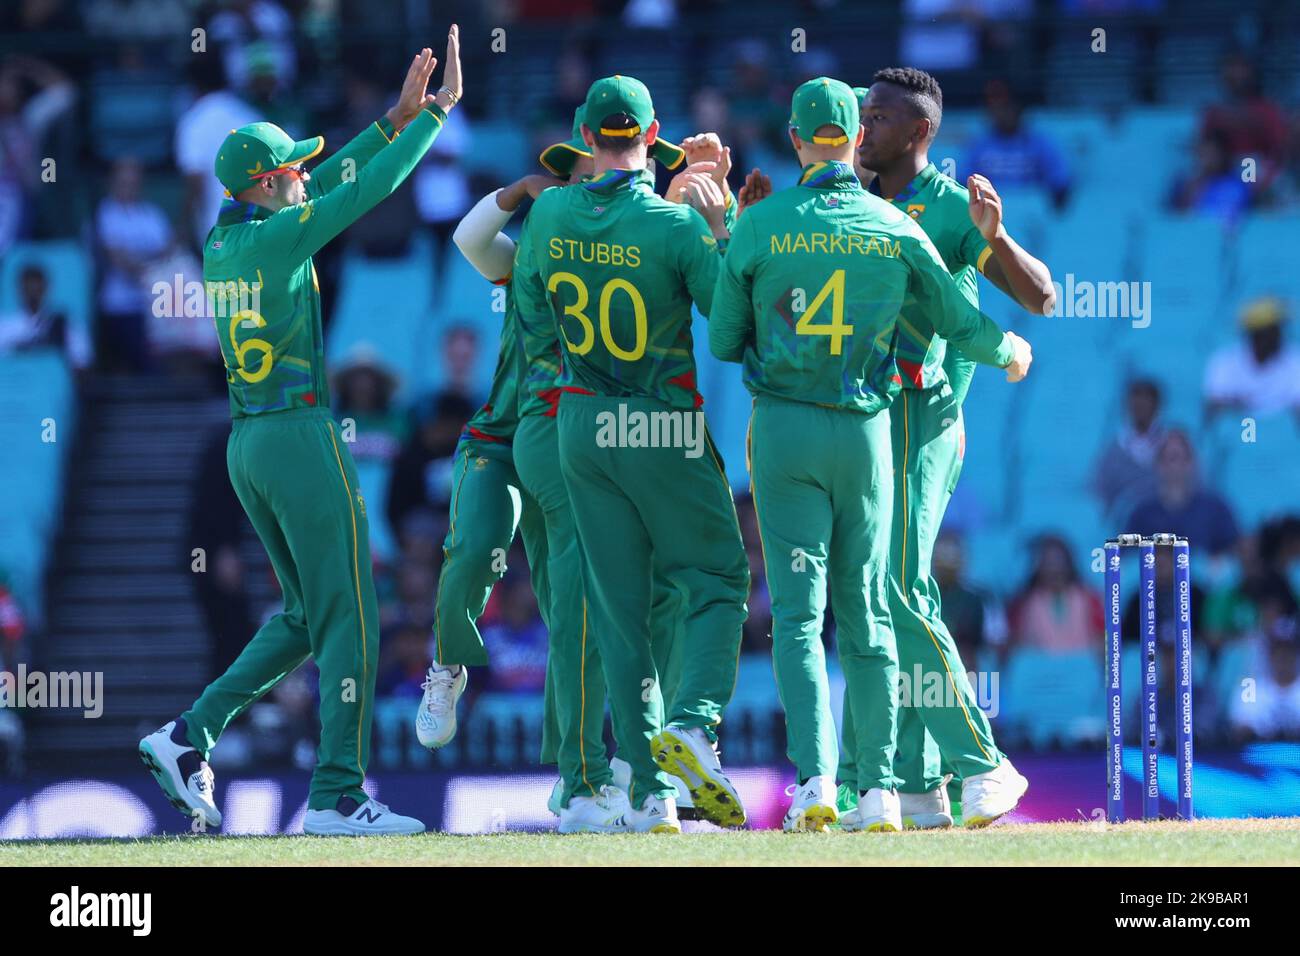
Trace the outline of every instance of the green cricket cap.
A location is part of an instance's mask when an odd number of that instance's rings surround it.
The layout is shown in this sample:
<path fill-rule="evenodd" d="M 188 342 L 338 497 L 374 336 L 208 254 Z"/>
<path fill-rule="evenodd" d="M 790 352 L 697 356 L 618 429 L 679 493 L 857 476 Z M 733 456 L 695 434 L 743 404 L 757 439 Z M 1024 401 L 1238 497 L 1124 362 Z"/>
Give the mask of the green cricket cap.
<path fill-rule="evenodd" d="M 789 124 L 803 140 L 821 145 L 841 146 L 855 136 L 860 125 L 859 102 L 854 90 L 841 81 L 822 76 L 808 81 L 800 85 L 793 94 Z M 843 137 L 816 136 L 816 131 L 824 125 L 833 125 L 842 131 Z"/>
<path fill-rule="evenodd" d="M 230 131 L 219 149 L 214 166 L 216 176 L 231 196 L 235 196 L 271 172 L 298 164 L 319 154 L 324 149 L 324 138 L 319 136 L 296 142 L 280 127 L 268 122 L 257 122 Z"/>
<path fill-rule="evenodd" d="M 646 130 L 656 117 L 649 89 L 637 78 L 615 75 L 596 80 L 589 89 L 585 102 L 580 109 L 581 121 L 594 132 L 609 136 L 632 137 Z M 649 155 L 670 169 L 674 169 L 684 161 L 684 150 L 660 137 L 648 148 Z"/>
<path fill-rule="evenodd" d="M 539 157 L 539 161 L 549 172 L 563 179 L 569 177 L 578 156 L 589 158 L 593 155 L 584 142 L 581 133 L 584 107 L 580 106 L 575 110 L 571 135 L 567 141 L 555 143 L 543 150 Z"/>

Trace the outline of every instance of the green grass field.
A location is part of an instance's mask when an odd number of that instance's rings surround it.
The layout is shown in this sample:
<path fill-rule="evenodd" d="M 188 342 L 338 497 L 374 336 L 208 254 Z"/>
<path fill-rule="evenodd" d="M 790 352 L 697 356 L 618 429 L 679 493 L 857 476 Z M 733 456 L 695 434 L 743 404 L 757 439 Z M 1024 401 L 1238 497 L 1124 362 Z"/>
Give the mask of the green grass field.
<path fill-rule="evenodd" d="M 471 837 L 433 834 L 407 838 L 220 837 L 170 837 L 135 840 L 61 840 L 0 842 L 0 866 L 185 866 L 204 865 L 293 866 L 474 865 L 547 866 L 674 865 L 679 866 L 811 865 L 1077 865 L 1224 866 L 1300 864 L 1300 818 L 1147 823 L 1133 822 L 1115 826 L 1086 822 L 997 826 L 983 831 L 912 832 L 900 834 L 787 834 L 769 831 L 687 834 L 680 836 L 561 836 L 553 834 L 503 834 Z"/>

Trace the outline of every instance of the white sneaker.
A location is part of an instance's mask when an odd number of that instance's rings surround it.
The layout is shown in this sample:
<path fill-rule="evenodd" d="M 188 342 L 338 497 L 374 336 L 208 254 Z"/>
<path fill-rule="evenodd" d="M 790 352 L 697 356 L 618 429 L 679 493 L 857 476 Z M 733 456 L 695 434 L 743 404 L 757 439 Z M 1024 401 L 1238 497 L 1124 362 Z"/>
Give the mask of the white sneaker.
<path fill-rule="evenodd" d="M 429 668 L 422 686 L 424 692 L 416 718 L 416 731 L 419 742 L 427 748 L 434 749 L 444 746 L 454 737 L 457 728 L 456 717 L 456 704 L 466 688 L 468 676 L 466 667 L 445 668 L 435 663 Z"/>
<path fill-rule="evenodd" d="M 307 810 L 302 829 L 309 835 L 336 836 L 409 835 L 425 832 L 425 825 L 418 820 L 394 813 L 385 805 L 372 799 L 359 803 L 354 799 L 346 797 L 340 799 L 338 809 L 320 810 Z"/>
<path fill-rule="evenodd" d="M 139 756 L 154 777 L 173 806 L 192 820 L 201 818 L 205 827 L 220 828 L 222 817 L 215 804 L 214 796 L 215 782 L 214 775 L 208 763 L 200 758 L 196 749 L 186 744 L 179 744 L 171 738 L 177 723 L 172 721 L 140 741 L 138 747 Z"/>
<path fill-rule="evenodd" d="M 742 827 L 746 820 L 744 807 L 734 786 L 723 772 L 716 752 L 705 731 L 700 728 L 687 728 L 670 725 L 651 740 L 652 753 L 660 767 L 671 775 L 681 779 L 690 795 L 697 817 L 724 827 Z"/>
<path fill-rule="evenodd" d="M 641 809 L 630 809 L 625 819 L 630 832 L 643 833 L 682 833 L 675 802 L 672 798 L 651 797 L 647 797 Z"/>
<path fill-rule="evenodd" d="M 801 786 L 793 783 L 785 792 L 794 798 L 781 826 L 785 832 L 826 832 L 828 826 L 838 822 L 839 816 L 836 804 L 836 785 L 831 775 L 818 775 L 810 778 Z"/>
<path fill-rule="evenodd" d="M 899 799 L 902 822 L 905 829 L 924 829 L 951 828 L 954 822 L 947 787 L 950 777 L 946 776 L 940 786 L 934 790 L 923 793 L 899 792 Z"/>
<path fill-rule="evenodd" d="M 607 785 L 600 787 L 600 792 L 593 796 L 572 796 L 568 806 L 560 810 L 558 831 L 562 834 L 585 833 L 612 833 L 629 832 L 628 819 L 631 808 L 625 793 L 614 786 Z"/>
<path fill-rule="evenodd" d="M 681 819 L 695 819 L 694 806 L 684 781 L 678 777 L 670 775 L 668 780 L 676 787 L 677 793 L 675 799 L 676 808 Z M 630 764 L 626 761 L 618 757 L 614 757 L 609 760 L 614 784 L 626 793 L 631 793 L 632 772 Z"/>
<path fill-rule="evenodd" d="M 846 831 L 897 832 L 902 830 L 902 822 L 897 791 L 874 788 L 859 796 L 858 806 L 840 818 L 841 828 Z"/>
<path fill-rule="evenodd" d="M 965 778 L 962 782 L 962 812 L 964 826 L 977 828 L 986 826 L 1014 809 L 1029 787 L 1028 780 L 1016 770 L 1009 759 L 1004 757 L 1001 763 L 991 771 Z"/>

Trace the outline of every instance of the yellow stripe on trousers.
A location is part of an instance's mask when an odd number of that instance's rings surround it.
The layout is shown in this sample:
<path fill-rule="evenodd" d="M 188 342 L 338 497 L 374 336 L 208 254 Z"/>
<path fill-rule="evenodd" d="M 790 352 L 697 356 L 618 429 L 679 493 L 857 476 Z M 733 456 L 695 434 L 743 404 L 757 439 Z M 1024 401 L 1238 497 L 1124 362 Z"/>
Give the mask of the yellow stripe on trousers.
<path fill-rule="evenodd" d="M 910 610 L 912 592 L 910 581 L 906 574 L 906 549 L 908 537 L 907 476 L 910 471 L 910 421 L 907 397 L 900 402 L 903 410 L 904 432 L 904 465 L 901 482 L 904 519 L 902 565 L 900 572 L 900 584 L 905 600 Z M 944 667 L 946 675 L 954 696 L 962 710 L 964 718 L 979 750 L 986 760 L 993 760 L 982 744 L 962 695 L 956 687 L 954 678 L 945 655 L 923 615 L 918 610 L 915 613 L 925 629 Z"/>
<path fill-rule="evenodd" d="M 361 765 L 362 743 L 362 718 L 365 706 L 364 696 L 368 675 L 368 660 L 363 606 L 361 594 L 359 568 L 359 546 L 353 497 L 334 434 L 333 422 L 326 425 L 347 495 L 352 528 L 352 539 L 357 613 L 360 624 L 360 632 L 363 663 L 362 681 L 360 686 L 357 728 L 357 746 L 356 753 L 358 770 L 364 777 L 364 769 Z"/>

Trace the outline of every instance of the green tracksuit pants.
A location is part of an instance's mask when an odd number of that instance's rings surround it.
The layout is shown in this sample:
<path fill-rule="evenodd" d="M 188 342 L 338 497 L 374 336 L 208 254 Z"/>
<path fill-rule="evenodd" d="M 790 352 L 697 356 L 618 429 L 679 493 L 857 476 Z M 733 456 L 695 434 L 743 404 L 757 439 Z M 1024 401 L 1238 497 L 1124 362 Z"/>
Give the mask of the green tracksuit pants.
<path fill-rule="evenodd" d="M 517 527 L 521 535 L 530 569 L 532 587 L 544 621 L 549 611 L 549 559 L 542 507 L 523 489 L 508 446 L 466 442 L 457 447 L 452 483 L 448 530 L 443 547 L 444 558 L 436 596 L 434 635 L 435 660 L 442 665 L 487 665 L 488 657 L 476 622 L 485 610 L 492 588 L 506 572 L 506 558 Z M 544 700 L 541 763 L 555 763 L 558 744 L 558 728 L 554 707 L 554 679 L 548 662 Z"/>
<path fill-rule="evenodd" d="M 787 726 L 787 753 L 801 779 L 835 773 L 837 757 L 836 733 L 831 709 L 822 632 L 828 592 L 835 617 L 838 653 L 857 727 L 853 781 L 860 791 L 892 787 L 897 711 L 898 666 L 887 595 L 888 525 L 892 513 L 893 467 L 889 446 L 890 411 L 883 410 L 873 415 L 763 396 L 756 398 L 750 434 L 752 488 L 772 605 L 774 666 Z"/>
<path fill-rule="evenodd" d="M 680 643 L 681 679 L 667 715 L 668 722 L 714 731 L 734 689 L 749 583 L 748 567 L 730 489 L 701 413 L 673 409 L 658 400 L 638 397 L 613 398 L 565 393 L 558 412 L 559 457 L 575 520 L 582 554 L 590 630 L 595 633 L 606 678 L 616 739 L 633 772 L 631 802 L 638 808 L 650 794 L 671 795 L 675 792 L 651 756 L 650 741 L 665 724 L 662 679 L 655 664 L 651 623 L 656 573 L 673 582 L 685 598 Z M 676 416 L 677 433 L 689 447 L 645 447 L 613 422 L 648 421 L 653 414 Z"/>
<path fill-rule="evenodd" d="M 342 795 L 365 801 L 362 785 L 368 760 L 379 640 L 378 613 L 368 542 L 368 522 L 353 460 L 327 410 L 310 408 L 235 419 L 226 457 L 232 484 L 271 561 L 283 593 L 285 607 L 260 628 L 228 670 L 208 686 L 184 717 L 190 741 L 206 759 L 228 723 L 311 656 L 319 669 L 321 735 L 308 803 L 309 809 L 333 809 Z"/>
<path fill-rule="evenodd" d="M 922 793 L 939 787 L 946 767 L 962 778 L 992 770 L 1003 758 L 995 745 L 987 716 L 980 709 L 965 667 L 940 614 L 940 591 L 930 571 L 933 549 L 945 511 L 961 471 L 964 448 L 964 432 L 960 409 L 946 384 L 935 389 L 901 391 L 891 408 L 895 485 L 890 562 L 890 607 L 898 648 L 904 707 L 900 708 L 896 773 L 901 791 Z M 849 716 L 854 704 L 846 693 L 844 708 L 844 743 L 839 770 L 840 780 L 851 780 L 855 772 L 853 739 L 863 725 Z"/>

